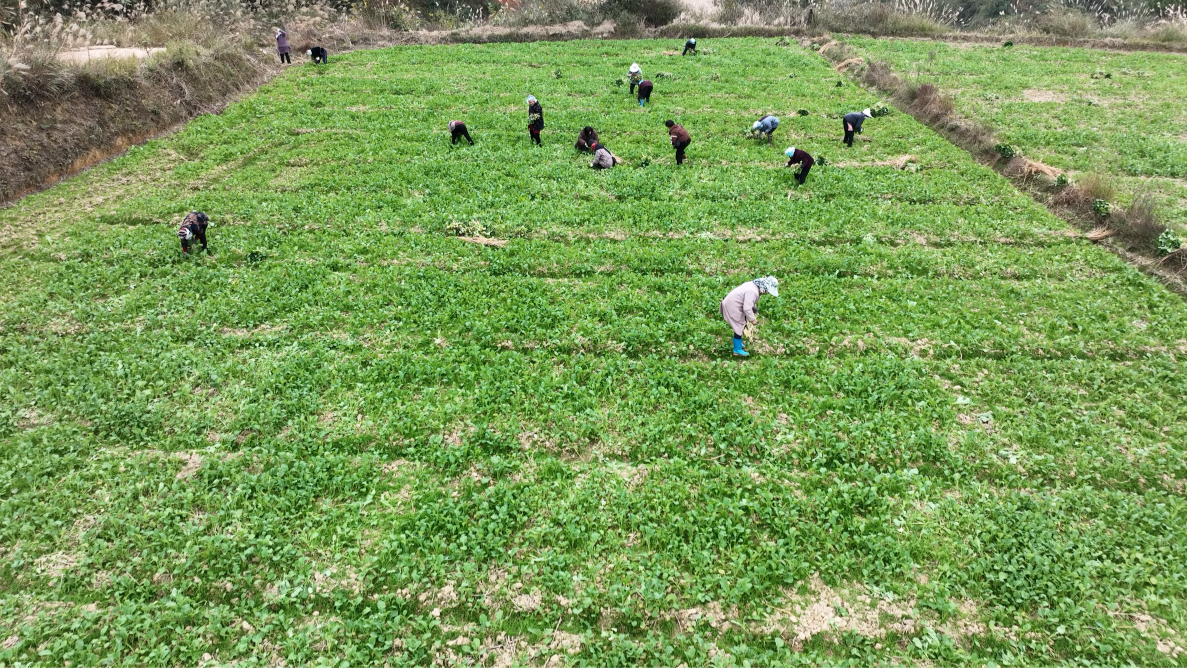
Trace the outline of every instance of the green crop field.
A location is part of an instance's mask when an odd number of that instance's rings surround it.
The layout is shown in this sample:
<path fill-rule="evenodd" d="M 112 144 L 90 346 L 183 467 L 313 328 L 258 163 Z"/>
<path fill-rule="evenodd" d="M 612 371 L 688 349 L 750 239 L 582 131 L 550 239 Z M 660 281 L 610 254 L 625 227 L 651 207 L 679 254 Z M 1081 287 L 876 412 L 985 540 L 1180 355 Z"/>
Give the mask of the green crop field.
<path fill-rule="evenodd" d="M 680 43 L 610 41 L 396 48 L 334 56 L 328 68 L 294 67 L 247 100 L 0 212 L 0 617 L 0 664 L 587 665 L 989 664 L 1120 663 L 1187 666 L 1187 373 L 1187 307 L 1182 299 L 1077 235 L 998 176 L 902 113 L 869 120 L 853 150 L 841 147 L 839 114 L 878 102 L 810 51 L 772 39 L 707 40 L 698 58 L 664 55 Z M 769 273 L 779 277 L 781 298 L 763 297 L 752 357 L 735 359 L 717 303 L 735 285 Z M 182 256 L 175 233 L 182 214 L 194 208 L 212 216 L 210 256 Z M 626 164 L 596 173 L 572 142 L 588 123 Z M 642 110 L 617 82 L 634 60 L 657 82 L 651 105 Z M 797 188 L 780 151 L 791 143 L 829 160 Z M 693 133 L 688 164 L 676 168 L 663 121 L 672 117 Z M 529 145 L 524 97 L 533 92 L 545 106 L 544 147 Z M 750 122 L 771 111 L 783 119 L 774 147 L 744 137 Z M 446 122 L 467 120 L 477 146 L 450 146 Z M 507 242 L 499 248 L 458 239 L 457 231 Z"/>
<path fill-rule="evenodd" d="M 927 41 L 853 37 L 846 40 L 869 58 L 887 62 L 900 74 L 933 82 L 953 97 L 959 112 L 997 128 L 1000 139 L 1017 147 L 1026 156 L 1070 173 L 1073 179 L 1090 171 L 1115 177 L 1122 203 L 1128 203 L 1135 193 L 1150 193 L 1166 207 L 1168 222 L 1182 230 L 1187 210 L 1187 116 L 1182 107 L 1187 91 L 1187 57 L 1177 53 L 1128 53 L 1079 48 L 955 44 Z"/>

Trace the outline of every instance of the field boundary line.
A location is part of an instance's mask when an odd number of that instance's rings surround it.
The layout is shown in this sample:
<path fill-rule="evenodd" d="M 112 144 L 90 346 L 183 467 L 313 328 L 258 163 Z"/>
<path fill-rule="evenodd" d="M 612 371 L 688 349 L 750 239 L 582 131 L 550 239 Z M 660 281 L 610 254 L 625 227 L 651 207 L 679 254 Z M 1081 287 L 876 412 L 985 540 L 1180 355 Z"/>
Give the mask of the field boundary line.
<path fill-rule="evenodd" d="M 861 54 L 862 66 L 837 68 L 857 85 L 887 96 L 889 102 L 902 113 L 909 115 L 1006 179 L 1019 191 L 1088 238 L 1086 233 L 1102 228 L 1102 221 L 1087 210 L 1060 204 L 1052 193 L 1043 189 L 1028 165 L 1042 165 L 1027 160 L 1019 155 L 1007 160 L 994 151 L 997 140 L 993 131 L 976 120 L 959 114 L 950 100 L 933 84 L 916 82 L 908 84 L 898 77 L 887 63 L 874 63 Z M 1155 256 L 1130 247 L 1120 235 L 1091 240 L 1179 295 L 1187 297 L 1187 269 L 1174 270 Z M 820 44 L 818 53 L 833 64 L 849 62 L 859 51 L 840 39 Z M 900 93 L 909 85 L 919 95 L 911 102 L 905 102 Z"/>

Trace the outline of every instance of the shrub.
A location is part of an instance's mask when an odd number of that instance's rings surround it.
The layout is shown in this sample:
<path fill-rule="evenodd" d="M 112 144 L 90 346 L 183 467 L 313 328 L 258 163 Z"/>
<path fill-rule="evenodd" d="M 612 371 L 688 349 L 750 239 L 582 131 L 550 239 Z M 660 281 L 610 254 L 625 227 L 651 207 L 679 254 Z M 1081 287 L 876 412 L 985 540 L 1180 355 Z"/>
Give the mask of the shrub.
<path fill-rule="evenodd" d="M 1080 11 L 1072 9 L 1056 9 L 1041 15 L 1036 25 L 1038 29 L 1044 33 L 1063 37 L 1078 38 L 1083 38 L 1093 34 L 1097 28 L 1097 23 L 1094 18 Z"/>
<path fill-rule="evenodd" d="M 1115 198 L 1116 192 L 1112 182 L 1108 176 L 1097 173 L 1092 173 L 1079 178 L 1077 183 L 1077 187 L 1082 193 L 1085 198 L 1090 201 L 1099 200 L 1109 201 Z"/>
<path fill-rule="evenodd" d="M 609 14 L 627 14 L 640 18 L 648 27 L 657 27 L 666 25 L 672 22 L 682 12 L 682 6 L 678 0 L 606 0 L 602 7 L 603 11 Z"/>
<path fill-rule="evenodd" d="M 1011 159 L 1017 156 L 1017 150 L 1011 145 L 1007 143 L 999 143 L 994 146 L 994 151 L 998 153 L 1002 158 Z"/>
<path fill-rule="evenodd" d="M 1163 231 L 1157 238 L 1156 245 L 1159 255 L 1165 256 L 1182 248 L 1183 243 L 1181 238 L 1172 230 L 1168 228 Z"/>
<path fill-rule="evenodd" d="M 1102 217 L 1108 217 L 1110 212 L 1110 205 L 1108 201 L 1101 199 L 1095 199 L 1092 204 L 1092 208 L 1093 212 Z"/>
<path fill-rule="evenodd" d="M 1070 182 L 1066 174 L 1062 173 L 1056 177 L 1055 182 L 1055 186 L 1062 188 L 1068 186 Z"/>

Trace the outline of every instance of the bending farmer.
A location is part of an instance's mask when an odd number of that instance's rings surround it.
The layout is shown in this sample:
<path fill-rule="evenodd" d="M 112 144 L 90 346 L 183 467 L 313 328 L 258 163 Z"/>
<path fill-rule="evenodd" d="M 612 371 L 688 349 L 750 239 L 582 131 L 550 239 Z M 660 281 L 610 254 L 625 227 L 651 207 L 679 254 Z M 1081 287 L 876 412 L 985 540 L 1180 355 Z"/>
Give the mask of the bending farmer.
<path fill-rule="evenodd" d="M 628 79 L 630 87 L 630 94 L 634 94 L 636 87 L 642 79 L 641 69 L 638 63 L 632 63 L 628 71 Z"/>
<path fill-rule="evenodd" d="M 772 140 L 772 134 L 779 125 L 779 119 L 775 116 L 771 115 L 767 115 L 755 122 L 752 126 L 752 131 L 755 135 L 760 137 L 765 134 L 769 144 Z"/>
<path fill-rule="evenodd" d="M 649 80 L 644 80 L 639 84 L 638 91 L 638 102 L 640 107 L 643 107 L 648 102 L 653 89 L 653 83 Z"/>
<path fill-rule="evenodd" d="M 676 161 L 677 165 L 683 164 L 686 148 L 691 144 L 691 138 L 688 132 L 680 125 L 671 120 L 666 120 L 664 125 L 668 128 L 672 146 L 676 149 Z"/>
<path fill-rule="evenodd" d="M 773 276 L 767 276 L 741 285 L 732 290 L 721 302 L 719 312 L 733 331 L 733 354 L 746 357 L 748 353 L 743 348 L 743 334 L 749 336 L 757 318 L 756 305 L 761 295 L 770 294 L 778 298 L 778 280 Z"/>
<path fill-rule="evenodd" d="M 177 233 L 184 253 L 188 253 L 189 249 L 197 243 L 201 243 L 203 251 L 208 251 L 207 246 L 206 232 L 209 224 L 209 217 L 204 212 L 190 212 L 183 219 Z"/>
<path fill-rule="evenodd" d="M 532 94 L 527 97 L 528 110 L 529 130 L 531 140 L 537 145 L 541 145 L 540 133 L 544 127 L 544 120 L 542 107 L 538 101 Z"/>
<path fill-rule="evenodd" d="M 475 144 L 474 143 L 464 122 L 457 120 L 453 120 L 449 122 L 448 127 L 451 134 L 451 143 L 456 145 L 460 138 L 465 138 L 471 146 Z"/>
<path fill-rule="evenodd" d="M 682 55 L 687 55 L 691 51 L 693 55 L 697 55 L 696 46 L 696 38 L 690 38 L 686 41 Z"/>
<path fill-rule="evenodd" d="M 797 164 L 800 166 L 796 177 L 797 183 L 802 185 L 805 181 L 811 168 L 814 164 L 814 158 L 805 151 L 790 146 L 784 153 L 789 159 L 786 167 L 791 167 Z"/>
<path fill-rule="evenodd" d="M 598 135 L 595 129 L 590 126 L 585 126 L 579 133 L 578 138 L 575 144 L 575 148 L 580 151 L 592 151 L 591 147 L 597 143 L 598 139 Z"/>
<path fill-rule="evenodd" d="M 618 160 L 605 145 L 595 141 L 591 148 L 594 155 L 594 160 L 589 167 L 595 169 L 608 169 L 617 164 Z"/>
<path fill-rule="evenodd" d="M 845 132 L 843 142 L 847 147 L 852 147 L 854 139 L 854 133 L 861 134 L 864 120 L 872 117 L 871 110 L 868 108 L 860 112 L 852 112 L 844 115 L 843 120 L 843 126 Z"/>

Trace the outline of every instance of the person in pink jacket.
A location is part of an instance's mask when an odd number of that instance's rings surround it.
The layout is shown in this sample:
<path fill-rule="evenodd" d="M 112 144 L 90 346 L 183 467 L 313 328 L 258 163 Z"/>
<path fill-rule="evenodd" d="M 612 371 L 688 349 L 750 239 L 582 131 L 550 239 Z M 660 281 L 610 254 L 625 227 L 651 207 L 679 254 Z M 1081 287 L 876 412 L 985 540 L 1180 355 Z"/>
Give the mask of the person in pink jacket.
<path fill-rule="evenodd" d="M 772 275 L 742 284 L 731 291 L 721 302 L 719 312 L 733 331 L 733 353 L 742 357 L 750 354 L 743 349 L 743 335 L 747 327 L 756 322 L 757 315 L 756 310 L 757 303 L 761 295 L 768 294 L 778 298 L 778 279 Z"/>

